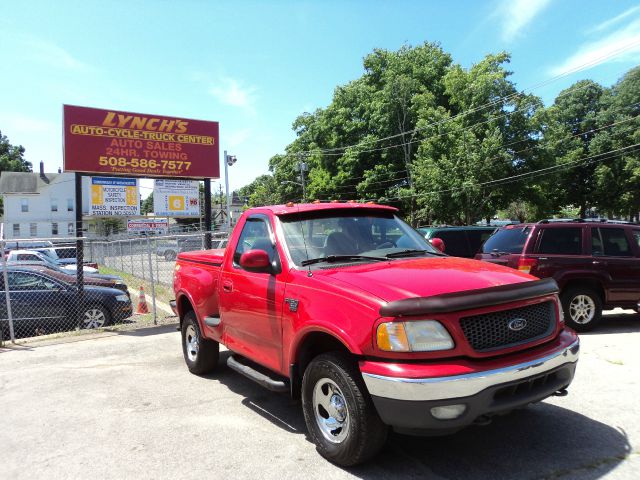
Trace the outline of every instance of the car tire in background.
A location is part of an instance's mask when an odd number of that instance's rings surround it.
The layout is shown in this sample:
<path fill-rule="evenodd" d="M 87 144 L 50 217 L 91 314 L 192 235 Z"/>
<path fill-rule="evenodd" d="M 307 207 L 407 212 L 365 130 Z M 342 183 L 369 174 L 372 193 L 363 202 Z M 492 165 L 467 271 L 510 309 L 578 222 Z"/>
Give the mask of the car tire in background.
<path fill-rule="evenodd" d="M 359 464 L 373 457 L 383 446 L 387 438 L 388 428 L 379 418 L 362 378 L 352 358 L 341 352 L 335 352 L 320 355 L 311 362 L 304 373 L 302 385 L 302 403 L 305 420 L 309 434 L 318 451 L 323 457 L 337 465 L 345 467 Z"/>
<path fill-rule="evenodd" d="M 212 340 L 202 338 L 195 311 L 191 310 L 185 314 L 181 330 L 183 353 L 185 361 L 190 372 L 199 375 L 209 373 L 215 369 L 218 363 L 219 357 L 219 343 Z"/>
<path fill-rule="evenodd" d="M 577 286 L 566 289 L 561 295 L 561 300 L 566 324 L 578 332 L 584 332 L 589 331 L 596 327 L 600 322 L 602 318 L 602 299 L 597 291 L 587 286 Z"/>
<path fill-rule="evenodd" d="M 104 306 L 97 304 L 86 307 L 82 315 L 82 319 L 81 328 L 85 329 L 100 328 L 110 324 L 111 320 L 111 316 L 108 310 Z"/>
<path fill-rule="evenodd" d="M 177 255 L 175 251 L 170 250 L 166 250 L 164 254 L 164 257 L 166 261 L 171 261 L 175 260 Z"/>

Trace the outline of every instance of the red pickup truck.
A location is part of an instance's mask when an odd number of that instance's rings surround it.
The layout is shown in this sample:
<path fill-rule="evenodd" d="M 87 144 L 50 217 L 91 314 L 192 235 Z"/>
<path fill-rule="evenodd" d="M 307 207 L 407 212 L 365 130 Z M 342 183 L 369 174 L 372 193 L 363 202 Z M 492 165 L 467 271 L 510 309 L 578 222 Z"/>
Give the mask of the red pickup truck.
<path fill-rule="evenodd" d="M 451 433 L 471 424 L 486 424 L 495 416 L 554 395 L 563 396 L 574 375 L 580 346 L 576 334 L 565 325 L 554 279 L 540 280 L 512 269 L 483 262 L 446 256 L 396 216 L 395 207 L 349 202 L 269 206 L 247 210 L 238 221 L 226 249 L 179 253 L 174 274 L 175 301 L 171 303 L 180 319 L 184 358 L 191 373 L 205 374 L 217 367 L 220 343 L 230 349 L 227 366 L 272 390 L 287 392 L 300 399 L 309 433 L 321 455 L 340 466 L 354 465 L 372 457 L 383 446 L 390 426 L 401 433 L 418 434 Z"/>

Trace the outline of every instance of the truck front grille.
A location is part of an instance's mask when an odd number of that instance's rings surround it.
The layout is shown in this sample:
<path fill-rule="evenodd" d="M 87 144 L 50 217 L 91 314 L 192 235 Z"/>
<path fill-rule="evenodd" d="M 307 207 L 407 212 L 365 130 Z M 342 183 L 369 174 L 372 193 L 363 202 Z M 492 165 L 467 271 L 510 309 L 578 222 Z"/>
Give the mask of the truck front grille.
<path fill-rule="evenodd" d="M 510 347 L 540 339 L 550 334 L 554 330 L 555 322 L 555 310 L 553 302 L 549 301 L 514 309 L 461 318 L 460 325 L 467 340 L 473 349 L 479 352 L 485 352 Z"/>

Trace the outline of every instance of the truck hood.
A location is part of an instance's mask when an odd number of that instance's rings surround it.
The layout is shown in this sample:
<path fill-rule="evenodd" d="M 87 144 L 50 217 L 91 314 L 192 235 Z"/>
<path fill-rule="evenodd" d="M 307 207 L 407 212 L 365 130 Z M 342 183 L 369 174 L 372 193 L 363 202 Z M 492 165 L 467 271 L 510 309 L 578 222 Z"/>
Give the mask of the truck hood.
<path fill-rule="evenodd" d="M 333 283 L 344 283 L 377 297 L 385 302 L 389 302 L 406 298 L 430 296 L 535 280 L 536 278 L 513 269 L 499 266 L 490 263 L 454 257 L 429 257 L 397 260 L 346 267 L 314 271 L 314 277 L 323 277 Z"/>

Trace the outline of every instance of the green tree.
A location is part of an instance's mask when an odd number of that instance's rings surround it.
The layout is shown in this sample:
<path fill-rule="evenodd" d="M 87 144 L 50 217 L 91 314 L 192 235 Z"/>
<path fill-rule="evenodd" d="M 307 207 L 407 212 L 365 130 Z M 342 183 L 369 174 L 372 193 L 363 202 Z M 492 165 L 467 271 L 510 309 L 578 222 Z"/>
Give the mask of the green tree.
<path fill-rule="evenodd" d="M 151 192 L 150 195 L 141 202 L 141 214 L 143 215 L 147 215 L 154 212 L 153 203 L 153 192 Z"/>
<path fill-rule="evenodd" d="M 597 134 L 598 122 L 603 106 L 603 96 L 606 92 L 605 88 L 591 80 L 584 80 L 576 83 L 560 93 L 548 111 L 548 124 L 544 134 L 544 144 L 549 154 L 554 156 L 558 166 L 567 165 L 567 168 L 561 168 L 558 174 L 554 176 L 561 187 L 558 200 L 561 205 L 575 205 L 579 207 L 579 216 L 584 216 L 587 208 L 597 205 L 595 194 L 597 181 L 595 174 L 597 163 L 582 160 L 597 153 L 592 147 L 592 143 Z"/>
<path fill-rule="evenodd" d="M 239 189 L 238 194 L 240 198 L 249 198 L 248 203 L 250 207 L 278 204 L 284 202 L 279 192 L 278 186 L 275 179 L 272 175 L 267 174 L 259 176 L 250 184 Z"/>
<path fill-rule="evenodd" d="M 640 143 L 640 67 L 636 67 L 625 74 L 603 97 L 603 108 L 598 118 L 599 130 L 591 145 L 592 154 L 603 154 L 604 159 L 595 165 L 595 186 L 594 193 L 599 210 L 611 217 L 621 216 L 639 220 L 638 215 L 640 211 L 640 155 L 637 149 L 629 147 Z M 606 155 L 606 152 L 627 148 L 619 154 Z"/>
<path fill-rule="evenodd" d="M 25 150 L 23 146 L 15 146 L 11 145 L 7 137 L 0 132 L 0 172 L 10 171 L 15 172 L 32 172 L 32 164 L 24 159 L 24 154 Z M 0 215 L 3 215 L 3 203 L 1 195 L 0 198 Z"/>

